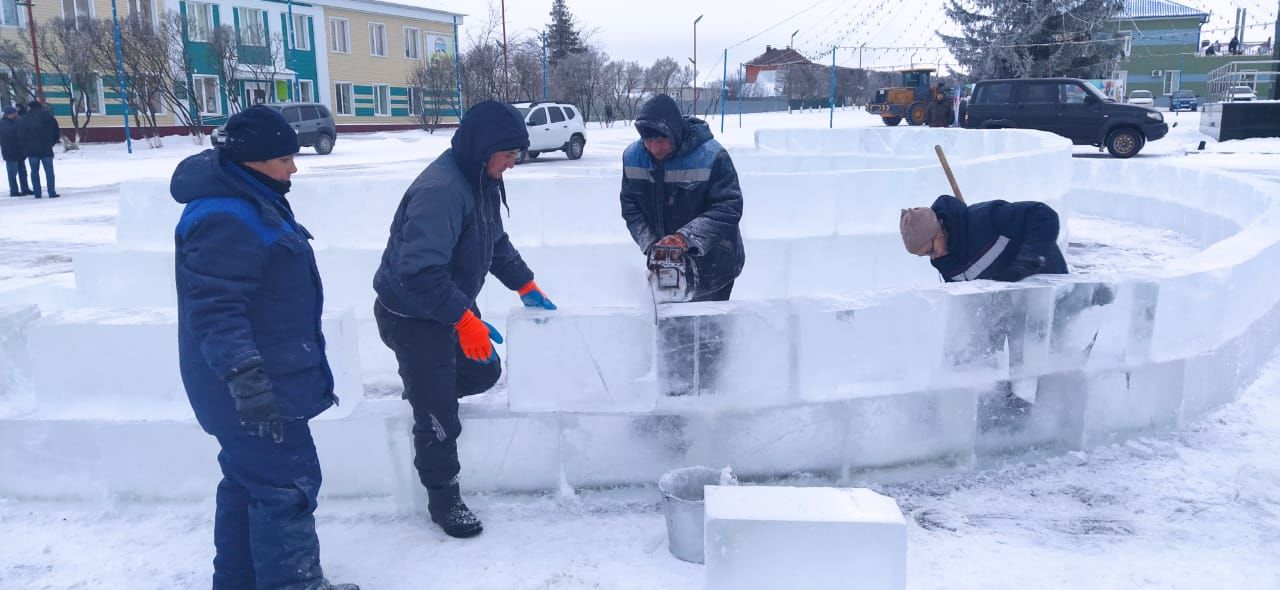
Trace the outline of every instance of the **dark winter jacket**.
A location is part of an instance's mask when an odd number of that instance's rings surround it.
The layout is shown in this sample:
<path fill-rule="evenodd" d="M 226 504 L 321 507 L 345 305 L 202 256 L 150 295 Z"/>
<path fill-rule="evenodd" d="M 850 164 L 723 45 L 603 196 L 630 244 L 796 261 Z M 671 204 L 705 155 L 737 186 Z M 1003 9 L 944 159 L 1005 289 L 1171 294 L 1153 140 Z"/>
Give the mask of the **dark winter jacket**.
<path fill-rule="evenodd" d="M 179 360 L 184 386 L 199 422 L 208 433 L 219 435 L 241 428 L 226 382 L 234 375 L 260 364 L 270 379 L 283 417 L 287 420 L 309 420 L 334 403 L 333 378 L 326 357 L 321 324 L 323 297 L 321 282 L 307 230 L 295 220 L 286 198 L 253 177 L 247 170 L 223 158 L 217 150 L 207 150 L 181 161 L 171 179 L 171 195 L 185 207 L 175 231 L 175 253 L 179 322 Z"/>
<path fill-rule="evenodd" d="M 683 116 L 674 101 L 663 94 L 648 103 L 637 118 L 637 127 L 646 126 L 663 129 L 677 147 L 675 153 L 663 161 L 655 161 L 640 140 L 625 149 L 623 158 L 624 172 L 621 191 L 621 213 L 637 245 L 647 253 L 652 245 L 664 236 L 679 233 L 685 240 L 697 271 L 695 296 L 715 292 L 736 278 L 744 268 L 745 254 L 739 225 L 743 210 L 743 198 L 734 164 L 728 153 L 712 136 L 709 126 L 700 119 Z"/>
<path fill-rule="evenodd" d="M 60 141 L 60 128 L 56 119 L 47 107 L 32 109 L 19 119 L 19 135 L 27 157 L 53 157 L 53 146 Z"/>
<path fill-rule="evenodd" d="M 23 147 L 19 132 L 20 119 L 9 119 L 7 116 L 0 118 L 0 153 L 5 161 L 23 161 L 26 157 L 26 153 Z"/>
<path fill-rule="evenodd" d="M 452 146 L 426 168 L 408 188 L 391 223 L 389 240 L 373 282 L 380 303 L 395 314 L 433 320 L 450 326 L 456 323 L 467 309 L 472 308 L 489 272 L 510 289 L 516 291 L 534 278 L 506 233 L 500 216 L 506 199 L 504 182 L 490 178 L 485 169 L 491 155 L 501 150 L 528 148 L 529 142 L 525 121 L 512 106 L 490 101 L 471 108 L 452 139 Z"/>
<path fill-rule="evenodd" d="M 947 255 L 930 261 L 947 282 L 981 279 L 1014 282 L 1035 274 L 1064 274 L 1068 272 L 1065 260 L 1056 242 L 1059 231 L 1059 216 L 1050 206 L 1039 202 L 1008 202 L 1000 200 L 979 203 L 969 206 L 953 196 L 941 195 L 931 207 L 947 232 Z"/>
<path fill-rule="evenodd" d="M 930 101 L 927 111 L 927 123 L 929 127 L 950 127 L 955 121 L 953 105 L 950 99 Z"/>

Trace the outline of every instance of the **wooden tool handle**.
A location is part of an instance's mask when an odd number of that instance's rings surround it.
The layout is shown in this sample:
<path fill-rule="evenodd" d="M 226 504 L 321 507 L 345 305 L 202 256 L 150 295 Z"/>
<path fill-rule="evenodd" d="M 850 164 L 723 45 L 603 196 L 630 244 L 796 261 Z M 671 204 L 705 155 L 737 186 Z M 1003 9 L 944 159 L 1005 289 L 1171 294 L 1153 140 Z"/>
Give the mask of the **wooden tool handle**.
<path fill-rule="evenodd" d="M 960 189 L 942 148 L 940 145 L 935 145 L 935 151 L 949 182 L 954 195 L 957 198 L 963 203 L 964 199 L 961 193 Z"/>

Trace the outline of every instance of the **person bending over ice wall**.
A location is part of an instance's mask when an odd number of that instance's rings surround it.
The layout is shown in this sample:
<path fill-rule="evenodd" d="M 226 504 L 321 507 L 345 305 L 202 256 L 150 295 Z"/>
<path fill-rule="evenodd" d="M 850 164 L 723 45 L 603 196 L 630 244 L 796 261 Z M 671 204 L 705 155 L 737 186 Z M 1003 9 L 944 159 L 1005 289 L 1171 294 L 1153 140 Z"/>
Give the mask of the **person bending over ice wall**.
<path fill-rule="evenodd" d="M 1016 282 L 1035 274 L 1068 274 L 1066 262 L 1056 242 L 1059 231 L 1059 217 L 1052 208 L 1041 202 L 1009 202 L 998 200 L 968 205 L 954 196 L 942 195 L 930 206 L 901 210 L 900 230 L 906 251 L 917 256 L 928 256 L 932 265 L 947 282 L 987 279 L 1005 282 Z"/>

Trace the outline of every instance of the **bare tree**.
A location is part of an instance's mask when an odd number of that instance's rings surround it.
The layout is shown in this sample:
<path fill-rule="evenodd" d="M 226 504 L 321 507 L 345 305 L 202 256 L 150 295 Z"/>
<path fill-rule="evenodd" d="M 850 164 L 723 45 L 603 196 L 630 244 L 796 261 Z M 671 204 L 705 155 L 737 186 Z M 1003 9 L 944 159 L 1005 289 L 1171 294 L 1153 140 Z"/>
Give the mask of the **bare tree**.
<path fill-rule="evenodd" d="M 158 133 L 157 114 L 163 110 L 162 88 L 167 82 L 167 65 L 156 69 L 150 56 L 167 56 L 166 38 L 150 20 L 140 15 L 132 15 L 120 21 L 121 61 L 116 57 L 114 28 L 110 20 L 100 19 L 97 23 L 97 33 L 101 36 L 95 46 L 95 60 L 98 71 L 102 73 L 103 85 L 124 97 L 129 112 L 134 118 L 134 129 L 140 129 L 152 147 L 162 147 L 162 142 Z M 122 89 L 117 69 L 118 63 L 127 82 Z"/>
<path fill-rule="evenodd" d="M 495 99 L 501 100 L 503 96 L 502 87 L 502 74 L 503 62 L 500 44 L 501 40 L 496 28 L 501 21 L 499 17 L 497 7 L 491 2 L 489 6 L 489 16 L 484 25 L 468 35 L 468 47 L 460 59 L 461 81 L 464 99 L 468 108 L 482 101 Z"/>
<path fill-rule="evenodd" d="M 191 73 L 194 69 L 193 58 L 185 41 L 183 17 L 176 11 L 167 11 L 160 25 L 160 32 L 164 40 L 165 53 L 146 54 L 140 58 L 146 60 L 146 65 L 139 66 L 150 71 L 162 72 L 163 82 L 159 87 L 160 97 L 166 107 L 189 131 L 191 136 L 197 145 L 204 145 L 203 120 L 201 116 L 202 106 L 198 104 L 192 86 Z"/>
<path fill-rule="evenodd" d="M 444 114 L 456 113 L 455 85 L 453 60 L 447 54 L 439 53 L 434 55 L 427 61 L 421 61 L 415 64 L 406 81 L 411 90 L 411 110 L 415 113 L 422 128 L 432 134 L 441 124 L 441 119 Z"/>
<path fill-rule="evenodd" d="M 19 44 L 12 40 L 0 40 L 0 73 L 0 99 L 6 104 L 21 102 L 28 102 L 34 98 L 34 93 L 31 87 L 31 77 L 32 69 L 27 51 Z"/>
<path fill-rule="evenodd" d="M 608 61 L 608 55 L 594 46 L 581 53 L 569 54 L 559 62 L 554 72 L 556 95 L 561 99 L 576 105 L 582 110 L 584 122 L 592 120 L 597 107 L 597 102 L 604 94 L 605 87 L 603 74 Z"/>
<path fill-rule="evenodd" d="M 222 81 L 222 90 L 228 103 L 228 110 L 233 114 L 240 111 L 243 107 L 240 102 L 239 89 L 241 59 L 238 35 L 234 28 L 229 25 L 222 25 L 212 32 L 210 40 L 210 49 L 220 77 Z"/>
<path fill-rule="evenodd" d="M 678 82 L 681 78 L 681 68 L 677 61 L 669 57 L 657 59 L 647 70 L 645 76 L 645 91 L 654 94 L 662 93 L 668 95 L 673 87 L 678 87 Z"/>
<path fill-rule="evenodd" d="M 627 63 L 624 70 L 619 90 L 618 103 L 622 110 L 621 116 L 629 120 L 634 120 L 640 103 L 645 99 L 645 90 L 646 70 L 637 62 L 632 61 Z"/>
<path fill-rule="evenodd" d="M 249 81 L 264 82 L 268 84 L 268 90 L 262 102 L 273 102 L 273 99 L 277 99 L 275 84 L 276 78 L 283 68 L 283 37 L 278 32 L 265 40 L 265 46 L 248 48 L 251 52 L 240 60 L 240 65 L 247 73 L 241 83 Z"/>
<path fill-rule="evenodd" d="M 64 90 L 71 99 L 71 116 L 73 131 L 71 139 L 64 144 L 66 150 L 78 149 L 84 133 L 94 114 L 103 108 L 98 93 L 99 76 L 96 70 L 95 54 L 101 38 L 96 21 L 87 17 L 74 18 L 54 17 L 49 20 L 47 25 L 40 28 L 40 49 L 41 57 L 48 70 L 55 73 L 56 85 Z"/>
<path fill-rule="evenodd" d="M 527 38 L 512 43 L 510 54 L 511 93 L 510 97 L 512 101 L 532 101 L 541 100 L 542 96 L 543 69 L 541 40 L 536 38 Z"/>

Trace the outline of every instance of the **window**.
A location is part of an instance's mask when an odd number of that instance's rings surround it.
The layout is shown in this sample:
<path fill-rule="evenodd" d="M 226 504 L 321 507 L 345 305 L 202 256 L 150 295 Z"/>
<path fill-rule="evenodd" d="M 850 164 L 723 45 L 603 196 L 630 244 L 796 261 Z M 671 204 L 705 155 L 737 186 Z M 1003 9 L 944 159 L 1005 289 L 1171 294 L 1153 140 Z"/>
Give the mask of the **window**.
<path fill-rule="evenodd" d="M 1180 86 L 1180 70 L 1165 70 L 1163 77 L 1163 90 L 1162 94 L 1166 96 L 1173 94 Z"/>
<path fill-rule="evenodd" d="M 1059 85 L 1052 83 L 1031 83 L 1024 85 L 1023 90 L 1022 102 L 1029 104 L 1056 104 L 1058 101 Z"/>
<path fill-rule="evenodd" d="M 390 85 L 378 84 L 374 85 L 375 103 L 375 114 L 381 116 L 385 116 L 390 114 Z"/>
<path fill-rule="evenodd" d="M 1059 100 L 1064 104 L 1085 104 L 1085 99 L 1088 94 L 1085 89 L 1075 84 L 1061 84 L 1060 87 L 1061 92 Z"/>
<path fill-rule="evenodd" d="M 411 87 L 408 90 L 409 105 L 408 103 L 409 114 L 414 116 L 422 114 L 422 99 L 423 97 L 421 88 Z"/>
<path fill-rule="evenodd" d="M 412 27 L 404 27 L 404 57 L 407 59 L 419 59 L 420 55 L 420 30 Z"/>
<path fill-rule="evenodd" d="M 1007 104 L 1011 102 L 1013 85 L 1012 83 L 996 83 L 978 86 L 973 99 L 973 104 Z"/>
<path fill-rule="evenodd" d="M 11 26 L 15 27 L 22 26 L 25 19 L 23 19 L 25 11 L 18 10 L 18 6 L 15 0 L 2 0 L 0 3 L 0 26 Z"/>
<path fill-rule="evenodd" d="M 435 41 L 434 48 L 435 53 L 447 53 L 447 48 L 444 38 L 437 37 Z"/>
<path fill-rule="evenodd" d="M 155 25 L 153 4 L 153 0 L 128 0 L 129 10 L 129 14 L 139 18 L 143 21 Z"/>
<path fill-rule="evenodd" d="M 1132 48 L 1132 31 L 1119 31 L 1117 36 L 1121 41 L 1121 59 L 1127 59 L 1131 56 Z"/>
<path fill-rule="evenodd" d="M 568 107 L 562 107 L 568 119 L 568 120 L 572 120 L 576 118 L 577 114 L 576 113 L 576 109 Z"/>
<path fill-rule="evenodd" d="M 547 124 L 546 108 L 537 108 L 528 119 L 528 126 L 541 126 Z"/>
<path fill-rule="evenodd" d="M 220 95 L 219 80 L 217 76 L 210 76 L 194 75 L 193 79 L 194 87 L 193 97 L 199 108 L 201 115 L 210 116 L 221 116 L 222 112 L 220 101 Z"/>
<path fill-rule="evenodd" d="M 329 18 L 329 45 L 330 51 L 338 53 L 350 53 L 349 23 L 347 19 L 335 18 Z"/>
<path fill-rule="evenodd" d="M 335 106 L 338 115 L 353 115 L 353 89 L 351 83 L 341 83 L 335 83 Z"/>
<path fill-rule="evenodd" d="M 92 0 L 62 0 L 62 13 L 65 18 L 91 18 L 93 15 L 92 4 Z"/>
<path fill-rule="evenodd" d="M 90 84 L 90 88 L 86 89 L 76 88 L 74 95 L 76 102 L 75 107 L 77 111 L 82 114 L 101 114 L 104 102 L 102 79 L 98 76 L 94 76 Z M 85 90 L 84 96 L 81 96 L 81 90 Z"/>
<path fill-rule="evenodd" d="M 309 27 L 310 23 L 310 19 L 307 15 L 295 14 L 293 18 L 292 29 L 289 33 L 291 37 L 292 48 L 299 50 L 310 51 L 311 47 L 310 31 Z"/>
<path fill-rule="evenodd" d="M 311 121 L 320 119 L 321 117 L 319 110 L 314 106 L 304 106 L 299 108 L 303 120 Z"/>
<path fill-rule="evenodd" d="M 264 13 L 261 9 L 245 8 L 236 8 L 239 24 L 239 40 L 241 45 L 266 47 Z"/>
<path fill-rule="evenodd" d="M 212 4 L 197 2 L 187 2 L 188 36 L 192 42 L 210 42 L 214 28 L 213 9 Z"/>
<path fill-rule="evenodd" d="M 314 83 L 310 80 L 298 80 L 299 94 L 298 101 L 312 101 L 316 100 L 314 92 Z"/>
<path fill-rule="evenodd" d="M 387 55 L 386 46 L 386 29 L 384 24 L 371 22 L 369 25 L 369 37 L 370 55 L 384 57 Z"/>
<path fill-rule="evenodd" d="M 271 83 L 263 81 L 245 81 L 242 83 L 244 90 L 244 105 L 250 106 L 267 103 L 272 89 Z"/>
<path fill-rule="evenodd" d="M 282 114 L 287 122 L 292 123 L 297 123 L 301 122 L 302 118 L 301 110 L 297 107 L 287 107 L 282 110 Z"/>
<path fill-rule="evenodd" d="M 565 119 L 563 112 L 559 107 L 551 106 L 553 107 L 546 107 L 550 115 L 550 123 L 556 123 L 563 122 Z"/>

